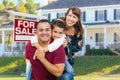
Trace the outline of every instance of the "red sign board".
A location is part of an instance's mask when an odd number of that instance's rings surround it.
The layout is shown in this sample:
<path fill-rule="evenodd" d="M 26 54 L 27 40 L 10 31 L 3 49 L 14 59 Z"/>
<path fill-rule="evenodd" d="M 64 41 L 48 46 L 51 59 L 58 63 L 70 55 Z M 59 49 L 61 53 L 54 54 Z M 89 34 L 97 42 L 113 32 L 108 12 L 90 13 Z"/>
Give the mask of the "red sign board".
<path fill-rule="evenodd" d="M 37 21 L 35 20 L 19 19 L 14 19 L 14 41 L 27 41 L 31 39 L 31 37 L 35 35 L 36 31 L 36 25 Z"/>

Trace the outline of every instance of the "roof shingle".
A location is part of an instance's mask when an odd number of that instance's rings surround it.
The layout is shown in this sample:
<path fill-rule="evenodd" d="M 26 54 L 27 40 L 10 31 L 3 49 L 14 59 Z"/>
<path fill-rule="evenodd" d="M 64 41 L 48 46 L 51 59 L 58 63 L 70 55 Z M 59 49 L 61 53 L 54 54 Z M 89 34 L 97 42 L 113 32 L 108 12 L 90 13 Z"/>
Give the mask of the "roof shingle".
<path fill-rule="evenodd" d="M 40 8 L 38 8 L 43 10 L 50 9 L 55 9 L 68 8 L 73 6 L 84 7 L 95 6 L 99 6 L 112 5 L 116 5 L 120 4 L 120 0 L 59 0 L 57 1 L 47 5 Z"/>

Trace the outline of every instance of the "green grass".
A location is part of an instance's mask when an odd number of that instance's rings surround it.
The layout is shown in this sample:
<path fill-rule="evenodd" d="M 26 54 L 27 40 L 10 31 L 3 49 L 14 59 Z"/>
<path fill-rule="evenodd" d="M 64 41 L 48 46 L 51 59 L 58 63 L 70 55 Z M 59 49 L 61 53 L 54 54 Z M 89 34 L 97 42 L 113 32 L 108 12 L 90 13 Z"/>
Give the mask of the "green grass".
<path fill-rule="evenodd" d="M 5 57 L 1 58 L 0 56 L 0 75 L 19 75 L 24 72 L 25 72 L 25 61 L 23 57 Z"/>
<path fill-rule="evenodd" d="M 0 75 L 0 80 L 25 80 L 25 77 L 15 76 L 17 75 Z"/>
<path fill-rule="evenodd" d="M 90 77 L 82 76 L 78 76 L 74 78 L 76 79 L 74 80 L 120 80 L 120 78 L 110 78 L 106 77 L 108 78 L 102 77 Z M 10 76 L 12 77 L 9 77 L 5 78 L 7 77 L 1 78 L 0 79 L 1 80 L 25 80 L 25 77 L 14 77 Z"/>
<path fill-rule="evenodd" d="M 86 75 L 91 76 L 98 76 L 99 75 L 100 76 L 105 75 L 120 74 L 120 56 L 85 56 L 81 57 L 76 57 L 75 62 L 74 68 L 76 73 L 76 76 L 80 75 L 83 76 L 85 75 L 88 76 Z"/>
<path fill-rule="evenodd" d="M 76 74 L 75 76 L 75 80 L 120 80 L 120 56 L 83 56 L 81 57 L 77 57 L 75 58 L 75 62 L 74 67 L 73 65 Z M 24 58 L 18 57 L 7 57 L 1 58 L 0 56 L 0 80 L 25 80 L 25 77 L 20 77 L 20 74 L 24 72 L 25 72 L 25 62 Z"/>

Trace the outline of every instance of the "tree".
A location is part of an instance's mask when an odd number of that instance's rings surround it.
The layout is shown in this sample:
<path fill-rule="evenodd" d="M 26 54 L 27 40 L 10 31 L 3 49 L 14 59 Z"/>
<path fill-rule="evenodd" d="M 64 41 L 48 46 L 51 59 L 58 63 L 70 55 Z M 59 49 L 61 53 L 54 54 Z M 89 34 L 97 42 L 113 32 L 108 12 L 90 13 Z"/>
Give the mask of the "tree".
<path fill-rule="evenodd" d="M 18 11 L 21 12 L 26 13 L 26 8 L 24 3 L 23 0 L 19 0 L 19 6 L 18 4 L 19 8 Z"/>
<path fill-rule="evenodd" d="M 15 7 L 15 3 L 13 2 L 11 2 L 10 1 L 9 6 L 14 7 Z"/>
<path fill-rule="evenodd" d="M 8 0 L 3 0 L 3 3 L 5 7 L 8 6 Z"/>
<path fill-rule="evenodd" d="M 35 13 L 34 6 L 34 0 L 26 0 L 26 7 L 30 14 L 34 14 Z"/>
<path fill-rule="evenodd" d="M 0 12 L 3 12 L 5 7 L 4 8 L 4 4 L 0 3 Z"/>

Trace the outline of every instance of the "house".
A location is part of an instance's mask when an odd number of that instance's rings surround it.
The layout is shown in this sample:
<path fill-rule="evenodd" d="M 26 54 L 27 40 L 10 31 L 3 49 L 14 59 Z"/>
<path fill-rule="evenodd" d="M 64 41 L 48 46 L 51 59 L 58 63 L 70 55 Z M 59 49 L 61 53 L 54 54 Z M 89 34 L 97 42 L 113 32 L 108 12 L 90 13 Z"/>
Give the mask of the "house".
<path fill-rule="evenodd" d="M 41 11 L 41 14 L 47 17 L 47 19 L 52 20 L 52 19 L 61 17 L 65 16 L 65 14 L 68 8 L 74 6 L 78 6 L 81 10 L 82 14 L 81 16 L 82 24 L 84 24 L 85 25 L 84 30 L 85 28 L 85 32 L 84 39 L 85 37 L 84 47 L 84 51 L 83 55 L 85 52 L 85 47 L 86 45 L 90 45 L 90 48 L 98 48 L 96 49 L 103 48 L 114 47 L 119 48 L 120 46 L 120 0 L 63 0 L 59 0 L 55 2 L 54 2 L 43 7 L 38 9 L 38 11 Z"/>

